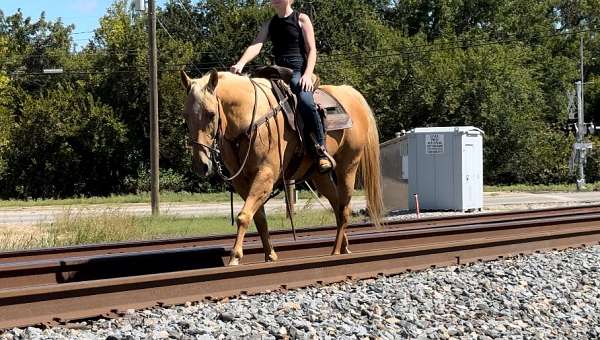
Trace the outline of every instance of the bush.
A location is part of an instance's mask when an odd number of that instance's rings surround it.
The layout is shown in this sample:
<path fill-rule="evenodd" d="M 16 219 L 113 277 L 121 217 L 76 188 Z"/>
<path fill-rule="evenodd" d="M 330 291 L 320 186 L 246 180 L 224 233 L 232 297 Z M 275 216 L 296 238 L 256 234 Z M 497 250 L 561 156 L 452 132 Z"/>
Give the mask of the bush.
<path fill-rule="evenodd" d="M 185 176 L 176 172 L 172 169 L 160 169 L 159 176 L 159 186 L 161 191 L 166 191 L 177 192 L 186 191 L 188 184 Z M 142 168 L 138 170 L 137 177 L 129 176 L 124 180 L 125 187 L 128 192 L 137 193 L 147 192 L 151 191 L 151 174 L 149 168 Z"/>
<path fill-rule="evenodd" d="M 96 194 L 105 195 L 119 190 L 122 176 L 126 173 L 128 152 L 122 146 L 126 140 L 125 135 L 126 129 L 115 116 L 111 108 L 95 101 L 93 97 L 80 89 L 66 88 L 51 91 L 39 99 L 26 94 L 15 123 L 4 157 L 9 166 L 0 180 L 0 196 L 7 197 L 56 198 Z"/>

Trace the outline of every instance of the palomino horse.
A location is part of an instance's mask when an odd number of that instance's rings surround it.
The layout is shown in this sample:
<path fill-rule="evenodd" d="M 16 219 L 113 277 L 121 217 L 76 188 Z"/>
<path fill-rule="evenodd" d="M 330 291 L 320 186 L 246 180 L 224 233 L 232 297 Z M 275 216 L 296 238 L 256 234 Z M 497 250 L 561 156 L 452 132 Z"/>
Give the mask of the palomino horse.
<path fill-rule="evenodd" d="M 233 188 L 245 201 L 243 207 L 237 216 L 237 235 L 228 265 L 238 265 L 243 256 L 243 239 L 252 219 L 262 240 L 266 261 L 277 261 L 277 256 L 270 240 L 264 206 L 276 184 L 281 181 L 285 170 L 287 179 L 300 178 L 306 175 L 314 162 L 306 155 L 297 169 L 287 169 L 300 143 L 296 133 L 287 126 L 283 115 L 277 107 L 277 102 L 272 93 L 270 81 L 263 79 L 254 79 L 225 72 L 213 71 L 199 79 L 190 79 L 185 72 L 181 71 L 182 82 L 188 93 L 183 112 L 192 141 L 193 169 L 202 176 L 210 174 L 216 166 L 212 156 L 215 150 L 219 150 L 223 161 L 230 173 L 238 175 L 232 180 Z M 337 232 L 332 254 L 349 253 L 346 231 L 351 211 L 350 204 L 359 165 L 367 197 L 367 208 L 373 222 L 378 226 L 383 208 L 380 183 L 379 146 L 378 133 L 375 119 L 365 99 L 358 91 L 348 86 L 322 86 L 341 103 L 353 120 L 353 126 L 349 129 L 330 132 L 327 137 L 327 149 L 337 163 L 335 170 L 336 184 L 329 174 L 312 173 L 311 179 L 320 193 L 328 199 L 335 213 L 337 225 Z"/>

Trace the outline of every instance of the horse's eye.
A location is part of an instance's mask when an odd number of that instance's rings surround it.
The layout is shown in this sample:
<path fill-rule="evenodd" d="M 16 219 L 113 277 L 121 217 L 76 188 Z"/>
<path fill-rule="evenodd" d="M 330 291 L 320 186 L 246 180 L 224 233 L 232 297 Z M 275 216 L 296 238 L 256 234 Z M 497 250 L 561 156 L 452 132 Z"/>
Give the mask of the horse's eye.
<path fill-rule="evenodd" d="M 206 111 L 207 116 L 212 119 L 215 115 L 215 112 L 211 111 Z"/>

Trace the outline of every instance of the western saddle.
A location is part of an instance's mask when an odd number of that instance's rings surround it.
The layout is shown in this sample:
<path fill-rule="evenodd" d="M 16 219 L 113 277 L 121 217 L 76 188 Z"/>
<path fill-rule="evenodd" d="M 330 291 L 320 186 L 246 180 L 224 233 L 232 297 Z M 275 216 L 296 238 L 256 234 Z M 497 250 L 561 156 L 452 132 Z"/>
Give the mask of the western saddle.
<path fill-rule="evenodd" d="M 297 106 L 297 101 L 296 97 L 292 92 L 289 85 L 292 77 L 293 71 L 288 68 L 277 66 L 264 66 L 256 70 L 252 73 L 252 77 L 257 78 L 265 78 L 271 81 L 273 92 L 278 102 L 282 103 L 281 107 L 290 126 L 295 131 L 302 131 L 303 124 L 300 115 L 296 116 Z M 352 127 L 352 120 L 338 100 L 329 93 L 320 87 L 320 77 L 314 73 L 313 78 L 315 103 L 322 119 L 325 132 L 346 129 Z M 302 133 L 299 133 L 301 139 L 302 141 Z"/>

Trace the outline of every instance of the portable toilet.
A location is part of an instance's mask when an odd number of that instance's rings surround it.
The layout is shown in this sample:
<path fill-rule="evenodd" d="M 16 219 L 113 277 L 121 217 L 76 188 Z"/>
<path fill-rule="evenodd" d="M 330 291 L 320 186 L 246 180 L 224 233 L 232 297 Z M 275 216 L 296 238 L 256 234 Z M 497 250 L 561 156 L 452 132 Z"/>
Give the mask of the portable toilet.
<path fill-rule="evenodd" d="M 420 208 L 426 210 L 454 210 L 458 211 L 479 210 L 483 209 L 483 130 L 470 126 L 464 127 L 444 127 L 418 128 L 411 130 L 408 135 L 409 169 L 409 197 L 418 194 Z M 414 199 L 409 199 L 409 209 L 414 210 L 416 208 Z"/>
<path fill-rule="evenodd" d="M 417 193 L 421 210 L 447 210 L 464 211 L 481 210 L 483 206 L 483 130 L 470 126 L 463 127 L 446 127 L 416 128 L 381 145 L 382 181 L 385 208 L 389 210 L 416 209 L 415 195 Z"/>

